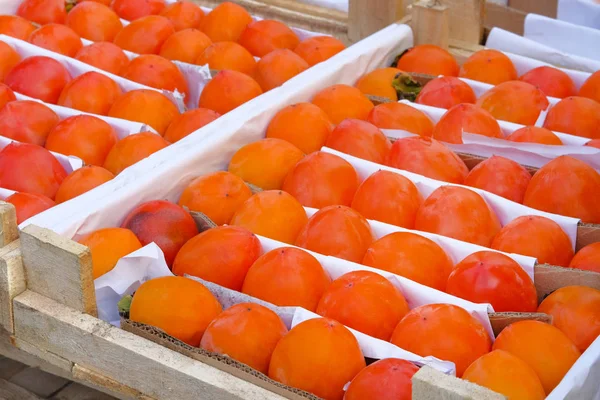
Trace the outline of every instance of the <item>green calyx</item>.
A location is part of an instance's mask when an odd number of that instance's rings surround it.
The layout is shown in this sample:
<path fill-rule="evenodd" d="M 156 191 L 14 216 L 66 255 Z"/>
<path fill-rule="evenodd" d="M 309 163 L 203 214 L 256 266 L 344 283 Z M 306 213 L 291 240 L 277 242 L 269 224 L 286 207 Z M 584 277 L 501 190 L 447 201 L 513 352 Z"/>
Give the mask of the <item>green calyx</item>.
<path fill-rule="evenodd" d="M 416 81 L 409 75 L 405 73 L 398 73 L 392 81 L 392 87 L 397 91 L 398 100 L 404 100 L 415 101 L 422 88 L 422 85 Z"/>

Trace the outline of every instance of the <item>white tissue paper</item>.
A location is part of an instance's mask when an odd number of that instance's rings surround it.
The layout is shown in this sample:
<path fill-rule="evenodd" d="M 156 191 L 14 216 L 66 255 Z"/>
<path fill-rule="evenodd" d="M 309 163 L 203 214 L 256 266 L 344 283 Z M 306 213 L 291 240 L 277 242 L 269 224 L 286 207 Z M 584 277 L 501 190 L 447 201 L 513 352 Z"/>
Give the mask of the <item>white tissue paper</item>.
<path fill-rule="evenodd" d="M 594 0 L 558 0 L 557 19 L 579 25 L 596 29 L 600 29 L 600 5 Z"/>

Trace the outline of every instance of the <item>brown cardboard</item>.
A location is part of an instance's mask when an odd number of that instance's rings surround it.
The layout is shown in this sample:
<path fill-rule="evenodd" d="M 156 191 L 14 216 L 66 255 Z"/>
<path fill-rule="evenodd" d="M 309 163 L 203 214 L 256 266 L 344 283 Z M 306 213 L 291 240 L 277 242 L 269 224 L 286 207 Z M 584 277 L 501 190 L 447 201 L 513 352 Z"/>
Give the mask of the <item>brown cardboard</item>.
<path fill-rule="evenodd" d="M 532 320 L 539 321 L 551 324 L 552 322 L 552 316 L 547 314 L 541 313 L 527 313 L 505 312 L 498 313 L 490 313 L 489 316 L 491 325 L 495 335 L 498 336 L 503 329 L 513 323 L 525 320 Z"/>

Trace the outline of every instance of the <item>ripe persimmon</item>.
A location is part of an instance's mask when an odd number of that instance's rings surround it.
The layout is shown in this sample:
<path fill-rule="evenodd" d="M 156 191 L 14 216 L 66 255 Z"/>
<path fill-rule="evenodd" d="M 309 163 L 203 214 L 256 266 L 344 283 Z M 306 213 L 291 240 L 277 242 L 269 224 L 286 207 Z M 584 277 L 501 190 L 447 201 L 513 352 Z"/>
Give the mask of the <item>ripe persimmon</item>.
<path fill-rule="evenodd" d="M 252 18 L 248 12 L 241 6 L 231 2 L 222 2 L 205 16 L 202 22 L 201 29 L 214 42 L 219 42 L 226 41 L 237 42 L 242 33 L 248 24 L 252 23 Z"/>
<path fill-rule="evenodd" d="M 294 52 L 304 59 L 311 67 L 332 57 L 346 48 L 346 46 L 339 40 L 330 36 L 313 36 L 303 40 L 295 47 Z"/>
<path fill-rule="evenodd" d="M 25 143 L 35 144 L 43 147 L 51 130 L 59 123 L 59 117 L 53 110 L 40 102 L 27 100 L 13 101 L 8 103 L 0 109 L 0 131 L 2 136 Z"/>
<path fill-rule="evenodd" d="M 103 168 L 98 166 L 89 165 L 75 170 L 64 179 L 56 193 L 55 200 L 57 204 L 63 203 L 107 182 L 114 178 L 114 174 Z"/>
<path fill-rule="evenodd" d="M 547 145 L 561 145 L 563 144 L 561 140 L 558 136 L 548 129 L 542 127 L 534 126 L 526 126 L 516 130 L 508 136 L 507 135 L 506 140 L 516 142 L 535 143 Z"/>
<path fill-rule="evenodd" d="M 394 79 L 397 75 L 402 73 L 402 71 L 396 68 L 389 67 L 385 68 L 376 69 L 362 76 L 354 85 L 364 94 L 386 98 L 392 101 L 398 101 L 398 95 L 392 83 Z"/>
<path fill-rule="evenodd" d="M 162 44 L 159 55 L 169 60 L 175 60 L 192 64 L 196 63 L 196 61 L 213 42 L 204 33 L 197 29 L 190 28 L 175 32 Z M 183 4 L 181 3 L 173 3 L 176 4 Z"/>
<path fill-rule="evenodd" d="M 135 20 L 123 28 L 115 37 L 114 43 L 123 49 L 139 54 L 158 54 L 163 44 L 175 31 L 174 27 L 170 20 L 165 17 L 156 15 L 149 15 Z"/>
<path fill-rule="evenodd" d="M 492 49 L 485 49 L 476 52 L 468 58 L 462 66 L 460 70 L 459 76 L 465 78 L 483 82 L 493 85 L 497 85 L 504 82 L 517 80 L 518 76 L 516 68 L 510 58 L 500 51 Z"/>
<path fill-rule="evenodd" d="M 600 71 L 597 71 L 591 75 L 583 84 L 579 90 L 578 96 L 588 98 L 596 101 L 600 103 Z"/>
<path fill-rule="evenodd" d="M 389 129 L 404 130 L 425 137 L 431 137 L 434 128 L 434 124 L 426 114 L 415 108 L 402 103 L 385 103 L 375 106 L 368 115 L 367 121 L 381 129 Z"/>
<path fill-rule="evenodd" d="M 112 42 L 123 27 L 123 25 L 118 15 L 111 9 L 107 6 L 93 1 L 85 1 L 76 5 L 69 11 L 66 21 L 66 25 L 76 32 L 80 37 L 96 42 Z"/>
<path fill-rule="evenodd" d="M 34 24 L 26 19 L 21 17 L 17 15 L 0 15 L 0 34 L 2 34 L 16 38 L 22 40 L 27 41 L 30 35 L 36 28 Z"/>
<path fill-rule="evenodd" d="M 21 60 L 21 56 L 10 46 L 4 42 L 0 42 L 0 81 L 4 81 L 5 78 L 8 74 Z"/>
<path fill-rule="evenodd" d="M 164 7 L 160 13 L 160 15 L 168 18 L 172 23 L 176 31 L 180 31 L 188 29 L 197 29 L 199 28 L 204 17 L 204 11 L 196 4 L 190 1 L 183 0 L 168 4 Z"/>
<path fill-rule="evenodd" d="M 105 168 L 115 175 L 117 175 L 130 166 L 158 151 L 170 145 L 166 140 L 159 135 L 149 132 L 139 132 L 141 133 L 132 134 L 118 141 L 111 149 L 105 159 L 103 166 Z"/>
<path fill-rule="evenodd" d="M 256 80 L 265 92 L 281 85 L 290 79 L 309 68 L 309 65 L 302 58 L 292 51 L 288 49 L 277 49 L 262 57 L 257 63 L 255 75 Z"/>
<path fill-rule="evenodd" d="M 183 74 L 174 63 L 161 56 L 150 54 L 146 54 L 133 58 L 120 74 L 125 78 L 156 89 L 167 90 L 173 92 L 177 91 L 185 96 L 185 98 L 189 97 L 189 90 L 187 82 Z"/>
<path fill-rule="evenodd" d="M 259 84 L 252 78 L 244 73 L 232 70 L 222 70 L 209 81 L 202 90 L 199 100 L 198 106 L 204 108 L 212 109 L 220 114 L 225 114 L 230 111 L 262 94 L 263 92 Z"/>
<path fill-rule="evenodd" d="M 92 253 L 93 278 L 96 279 L 112 270 L 121 258 L 141 248 L 142 246 L 139 240 L 131 230 L 122 228 L 105 228 L 94 231 L 78 240 L 78 243 L 88 247 Z"/>
<path fill-rule="evenodd" d="M 294 50 L 300 41 L 297 35 L 286 25 L 280 21 L 265 19 L 263 20 L 254 21 L 247 25 L 238 40 L 238 43 L 247 49 L 254 56 L 261 58 L 278 49 L 285 49 Z"/>
<path fill-rule="evenodd" d="M 37 24 L 42 25 L 53 23 L 61 24 L 65 22 L 67 14 L 64 0 L 26 0 L 21 2 L 17 10 L 16 14 L 25 19 Z"/>
<path fill-rule="evenodd" d="M 15 208 L 16 214 L 17 224 L 20 224 L 26 220 L 54 206 L 55 202 L 51 199 L 41 194 L 34 194 L 22 192 L 17 192 L 6 198 L 5 202 L 12 204 Z"/>
<path fill-rule="evenodd" d="M 552 107 L 548 113 L 544 122 L 544 127 L 550 130 L 593 139 L 600 138 L 600 103 L 588 98 L 572 96 L 564 99 Z"/>
<path fill-rule="evenodd" d="M 426 44 L 424 45 L 418 45 L 411 48 L 401 55 L 397 63 L 396 67 L 405 72 L 412 72 L 437 76 L 441 75 L 450 76 L 458 76 L 459 72 L 459 67 L 453 56 L 447 51 L 440 47 L 433 45 Z"/>
<path fill-rule="evenodd" d="M 600 273 L 600 242 L 595 242 L 584 247 L 579 250 L 575 255 L 569 264 L 569 268 L 573 268 L 598 272 Z"/>
<path fill-rule="evenodd" d="M 565 72 L 553 67 L 547 66 L 540 66 L 529 71 L 520 77 L 519 80 L 529 83 L 537 87 L 548 97 L 563 98 L 577 95 L 577 89 L 572 79 Z"/>
<path fill-rule="evenodd" d="M 74 57 L 77 52 L 84 46 L 79 35 L 74 30 L 67 26 L 60 24 L 49 24 L 41 27 L 32 32 L 28 40 L 31 43 L 35 45 L 57 53 L 65 55 L 69 57 Z"/>
<path fill-rule="evenodd" d="M 519 81 L 510 81 L 499 84 L 480 96 L 476 104 L 486 110 L 497 119 L 524 125 L 535 125 L 540 113 L 548 108 L 549 102 L 543 92 L 534 86 L 528 83 Z"/>
<path fill-rule="evenodd" d="M 12 69 L 5 78 L 4 83 L 10 87 L 13 91 L 41 100 L 48 103 L 56 103 L 63 89 L 72 78 L 66 68 L 59 62 L 51 58 L 43 56 L 32 56 L 23 60 Z"/>
<path fill-rule="evenodd" d="M 62 91 L 58 100 L 57 104 L 63 106 L 94 114 L 107 115 L 117 100 L 122 94 L 122 90 L 116 82 L 107 76 L 98 72 L 91 71 L 83 74 L 74 79 L 67 84 Z"/>
<path fill-rule="evenodd" d="M 356 119 L 346 119 L 336 126 L 327 139 L 325 146 L 342 152 L 357 157 L 380 164 L 384 163 L 392 146 L 390 140 L 375 126 L 368 122 Z"/>
<path fill-rule="evenodd" d="M 365 368 L 357 374 L 348 387 L 344 396 L 344 400 L 362 400 L 366 399 L 393 400 L 412 400 L 412 377 L 420 368 L 408 361 L 396 358 L 386 358 L 375 362 Z"/>
<path fill-rule="evenodd" d="M 586 146 L 592 147 L 600 149 L 600 138 L 596 139 L 593 139 L 585 143 L 585 147 Z"/>
<path fill-rule="evenodd" d="M 2 83 L 0 83 L 0 110 L 8 103 L 14 101 L 16 101 L 16 97 L 13 91 L 6 85 Z"/>
<path fill-rule="evenodd" d="M 105 71 L 116 75 L 120 75 L 124 68 L 129 63 L 129 59 L 121 48 L 110 42 L 97 42 L 89 45 L 85 46 L 76 54 L 74 58 L 80 61 Z"/>
<path fill-rule="evenodd" d="M 468 133 L 477 134 L 494 138 L 502 138 L 502 131 L 497 121 L 489 112 L 482 108 L 473 104 L 458 104 L 447 111 L 440 119 L 433 130 L 433 138 L 439 141 L 456 144 L 463 144 L 463 133 Z"/>
<path fill-rule="evenodd" d="M 214 70 L 231 70 L 241 72 L 249 76 L 254 78 L 255 75 L 257 62 L 249 51 L 237 43 L 233 42 L 218 42 L 210 45 L 196 58 L 195 63 L 199 65 L 207 65 Z"/>
<path fill-rule="evenodd" d="M 165 0 L 113 0 L 111 5 L 119 17 L 128 21 L 133 21 L 146 16 L 159 14 L 165 7 Z"/>
<path fill-rule="evenodd" d="M 313 98 L 311 102 L 321 108 L 328 116 L 331 122 L 337 125 L 346 118 L 352 118 L 366 120 L 374 106 L 372 102 L 358 89 L 347 85 L 337 84 L 324 89 L 317 93 Z"/>
<path fill-rule="evenodd" d="M 473 105 L 476 101 L 476 97 L 472 88 L 466 83 L 457 77 L 449 76 L 445 76 L 436 78 L 428 82 L 422 89 L 416 99 L 416 103 L 427 105 L 440 108 L 449 109 L 459 104 L 468 103 Z"/>
<path fill-rule="evenodd" d="M 149 125 L 160 134 L 163 135 L 171 123 L 179 114 L 177 107 L 171 100 L 161 93 L 157 91 L 148 89 L 141 89 L 127 92 L 118 98 L 113 104 L 108 113 L 108 116 L 139 122 Z"/>
<path fill-rule="evenodd" d="M 175 117 L 169 125 L 164 135 L 165 140 L 169 142 L 174 143 L 182 139 L 190 134 L 215 120 L 221 116 L 215 111 L 203 108 L 197 108 L 195 109 L 189 110 Z"/>
<path fill-rule="evenodd" d="M 499 156 L 492 156 L 475 166 L 469 173 L 465 179 L 464 184 L 467 186 L 478 188 L 495 194 L 518 203 L 522 203 L 529 183 L 531 179 L 531 175 L 524 167 L 512 160 Z"/>

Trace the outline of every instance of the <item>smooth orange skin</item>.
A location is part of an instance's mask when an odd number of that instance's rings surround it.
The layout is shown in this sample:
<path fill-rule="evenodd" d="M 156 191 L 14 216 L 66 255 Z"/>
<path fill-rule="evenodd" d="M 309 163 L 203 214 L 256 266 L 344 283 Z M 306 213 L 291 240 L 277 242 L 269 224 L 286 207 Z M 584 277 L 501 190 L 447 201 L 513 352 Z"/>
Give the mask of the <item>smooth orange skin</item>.
<path fill-rule="evenodd" d="M 56 193 L 55 201 L 58 204 L 62 203 L 78 196 L 113 179 L 114 175 L 110 172 L 102 167 L 90 165 L 91 166 L 85 166 L 74 171 L 65 178 Z"/>
<path fill-rule="evenodd" d="M 561 156 L 548 163 L 538 170 L 531 180 L 525 195 L 524 205 L 547 212 L 579 218 L 584 222 L 593 223 L 600 223 L 600 174 L 584 162 L 568 156 Z"/>
<path fill-rule="evenodd" d="M 142 284 L 136 292 L 132 301 L 130 311 L 130 320 L 157 327 L 172 336 L 194 347 L 198 347 L 205 331 L 208 326 L 221 312 L 222 308 L 219 302 L 205 286 L 198 282 L 183 277 L 170 276 L 152 279 Z"/>
<path fill-rule="evenodd" d="M 5 199 L 4 201 L 11 204 L 15 207 L 16 213 L 17 224 L 20 224 L 26 220 L 54 206 L 55 202 L 51 199 L 43 195 L 37 194 L 33 194 L 22 192 L 17 192 Z"/>
<path fill-rule="evenodd" d="M 298 162 L 287 175 L 283 183 L 282 189 L 296 198 L 303 206 L 317 208 L 321 208 L 332 205 L 340 205 L 349 206 L 360 183 L 358 175 L 350 163 L 338 156 L 318 151 L 308 155 Z"/>
<path fill-rule="evenodd" d="M 489 112 L 473 104 L 458 104 L 447 111 L 440 119 L 433 130 L 433 138 L 440 141 L 450 143 L 459 144 L 463 144 L 462 133 L 464 132 L 483 135 L 494 138 L 503 138 L 502 131 L 497 121 Z"/>
<path fill-rule="evenodd" d="M 286 25 L 279 21 L 266 19 L 252 22 L 248 24 L 238 39 L 238 43 L 247 49 L 254 56 L 259 57 L 263 57 L 275 50 L 280 49 L 285 49 L 294 50 L 300 41 L 297 35 Z"/>
<path fill-rule="evenodd" d="M 64 66 L 57 61 L 51 58 L 43 56 L 33 56 L 25 59 L 18 64 L 9 72 L 4 81 L 13 91 L 32 97 L 36 98 L 48 103 L 56 104 L 61 93 L 66 84 L 71 80 L 71 76 Z"/>
<path fill-rule="evenodd" d="M 174 63 L 161 56 L 150 54 L 145 54 L 135 58 L 126 66 L 121 75 L 125 78 L 144 85 L 158 89 L 167 90 L 173 92 L 176 90 L 185 96 L 185 98 L 189 97 L 189 90 L 187 82 L 183 74 Z"/>
<path fill-rule="evenodd" d="M 78 76 L 67 84 L 62 91 L 58 100 L 57 104 L 63 106 L 94 114 L 107 115 L 117 100 L 123 93 L 121 89 L 117 83 L 109 77 L 98 72 L 91 71 Z"/>
<path fill-rule="evenodd" d="M 404 130 L 425 137 L 431 137 L 433 133 L 434 125 L 427 115 L 415 108 L 405 104 L 399 103 L 384 103 L 374 107 L 367 117 L 367 121 L 381 129 L 391 129 Z"/>
<path fill-rule="evenodd" d="M 194 221 L 190 214 L 181 207 L 176 204 L 167 201 L 159 200 L 144 203 L 132 210 L 127 216 L 121 225 L 122 228 L 130 229 L 137 237 L 144 246 L 153 242 L 163 251 L 167 265 L 171 267 L 176 256 L 184 244 L 198 234 L 198 230 Z"/>
<path fill-rule="evenodd" d="M 345 49 L 346 47 L 342 42 L 337 39 L 330 36 L 315 36 L 303 40 L 295 47 L 294 52 L 304 59 L 310 66 L 313 66 L 327 60 Z"/>
<path fill-rule="evenodd" d="M 280 339 L 286 335 L 288 330 L 278 315 L 268 308 L 255 303 L 239 303 L 229 308 L 220 314 L 210 323 L 201 340 L 200 347 L 213 353 L 224 354 L 261 372 L 267 374 L 272 353 Z"/>
<path fill-rule="evenodd" d="M 160 13 L 160 15 L 168 18 L 172 23 L 176 31 L 180 31 L 193 28 L 199 28 L 204 17 L 204 11 L 197 5 L 189 1 L 178 1 L 178 2 L 167 4 Z"/>
<path fill-rule="evenodd" d="M 80 61 L 116 75 L 120 75 L 124 68 L 129 62 L 128 58 L 121 48 L 110 42 L 97 42 L 84 47 L 76 54 L 74 58 Z"/>
<path fill-rule="evenodd" d="M 563 144 L 560 138 L 548 129 L 542 127 L 532 126 L 526 126 L 515 131 L 508 136 L 506 140 L 515 142 L 534 143 L 549 145 L 561 145 Z"/>
<path fill-rule="evenodd" d="M 600 242 L 596 242 L 588 245 L 579 250 L 575 255 L 569 264 L 569 268 L 573 268 L 592 271 L 599 272 L 600 274 Z"/>
<path fill-rule="evenodd" d="M 423 199 L 415 185 L 408 179 L 403 176 L 393 172 L 381 170 L 374 173 L 361 183 L 356 192 L 350 207 L 357 211 L 367 219 L 375 220 L 409 229 L 413 228 L 417 211 L 422 203 Z"/>
<path fill-rule="evenodd" d="M 83 45 L 79 36 L 74 30 L 67 26 L 59 24 L 49 24 L 41 27 L 30 34 L 28 41 L 35 45 L 57 53 L 65 55 L 69 57 L 74 57 L 77 52 L 83 47 Z"/>
<path fill-rule="evenodd" d="M 157 91 L 146 89 L 141 89 L 128 92 L 119 97 L 113 104 L 108 113 L 109 116 L 147 124 L 157 131 L 159 134 L 163 135 L 171 123 L 179 114 L 177 107 L 165 96 Z"/>
<path fill-rule="evenodd" d="M 392 101 L 398 101 L 398 96 L 396 91 L 392 84 L 393 79 L 398 75 L 402 73 L 402 71 L 396 68 L 389 67 L 387 68 L 380 68 L 364 75 L 355 83 L 355 87 L 359 89 L 363 94 L 386 98 Z"/>
<path fill-rule="evenodd" d="M 347 118 L 366 120 L 374 106 L 372 102 L 358 89 L 347 85 L 339 84 L 328 87 L 322 90 L 314 96 L 311 102 L 319 107 L 326 113 L 333 124 L 338 124 Z"/>
<path fill-rule="evenodd" d="M 332 281 L 316 258 L 304 250 L 293 247 L 282 247 L 270 251 L 258 258 L 250 268 L 243 283 L 242 292 L 249 295 L 271 303 L 278 306 L 298 306 L 314 312 L 323 294 Z"/>
<path fill-rule="evenodd" d="M 32 22 L 42 25 L 53 23 L 64 23 L 67 15 L 64 0 L 25 0 L 19 6 L 16 14 L 21 17 Z"/>
<path fill-rule="evenodd" d="M 467 369 L 461 378 L 492 390 L 511 399 L 519 399 L 542 400 L 546 397 L 540 380 L 533 369 L 523 361 L 509 353 L 502 350 L 494 350 L 473 362 Z"/>
<path fill-rule="evenodd" d="M 0 83 L 0 110 L 8 103 L 14 101 L 16 101 L 16 97 L 13 91 L 6 85 L 2 83 Z"/>
<path fill-rule="evenodd" d="M 279 49 L 271 52 L 260 59 L 257 63 L 255 77 L 264 92 L 280 86 L 287 81 L 310 67 L 300 56 L 288 49 Z"/>
<path fill-rule="evenodd" d="M 600 149 L 600 138 L 598 139 L 593 139 L 584 144 L 586 146 L 592 147 Z"/>
<path fill-rule="evenodd" d="M 398 323 L 409 311 L 408 305 L 402 294 L 394 285 L 381 275 L 368 271 L 354 271 L 345 274 L 334 280 L 324 293 L 317 306 L 316 313 L 325 317 L 334 319 L 346 326 L 382 340 L 388 341 L 394 329 Z"/>
<path fill-rule="evenodd" d="M 164 0 L 112 0 L 112 9 L 117 13 L 119 17 L 129 21 L 133 21 L 149 15 L 156 15 L 161 13 L 165 7 L 165 3 Z"/>
<path fill-rule="evenodd" d="M 222 70 L 208 82 L 201 93 L 198 106 L 204 108 L 211 109 L 223 115 L 232 110 L 262 94 L 263 92 L 260 86 L 254 79 L 243 73 L 231 70 Z"/>
<path fill-rule="evenodd" d="M 206 15 L 202 22 L 201 30 L 209 36 L 213 42 L 219 42 L 226 41 L 237 42 L 240 36 L 248 24 L 252 23 L 252 18 L 248 12 L 242 7 L 236 4 L 229 2 L 223 2 Z"/>
<path fill-rule="evenodd" d="M 294 145 L 303 152 L 307 154 L 320 150 L 326 141 L 333 129 L 333 125 L 325 112 L 318 107 L 311 103 L 298 103 L 286 107 L 282 109 L 274 116 L 266 130 L 266 137 L 285 140 Z"/>
<path fill-rule="evenodd" d="M 143 132 L 130 135 L 120 140 L 112 147 L 105 160 L 103 167 L 115 175 L 117 175 L 130 166 L 148 157 L 152 154 L 168 146 L 168 142 L 160 136 L 150 132 Z"/>
<path fill-rule="evenodd" d="M 522 204 L 529 183 L 531 179 L 531 175 L 524 167 L 512 160 L 499 156 L 493 156 L 480 163 L 471 170 L 463 183 L 467 186 L 478 188 L 498 195 L 515 202 Z"/>
<path fill-rule="evenodd" d="M 476 96 L 472 88 L 465 82 L 455 77 L 449 76 L 436 78 L 428 82 L 422 89 L 416 99 L 416 103 L 427 105 L 440 108 L 449 109 L 459 104 L 465 103 L 474 104 L 476 101 Z"/>
<path fill-rule="evenodd" d="M 487 247 L 491 245 L 493 239 L 501 228 L 498 218 L 482 197 L 474 191 L 461 187 L 441 186 L 432 193 L 425 201 L 417 213 L 414 229 L 438 234 Z"/>
<path fill-rule="evenodd" d="M 248 144 L 240 148 L 232 157 L 228 169 L 228 171 L 240 177 L 245 181 L 265 190 L 281 189 L 284 183 L 286 176 L 304 156 L 302 152 L 291 144 L 283 140 L 269 138 Z"/>
<path fill-rule="evenodd" d="M 529 83 L 539 88 L 546 96 L 558 98 L 563 98 L 577 95 L 577 89 L 572 79 L 564 72 L 556 68 L 545 66 L 540 66 L 529 71 L 520 77 L 519 80 Z"/>
<path fill-rule="evenodd" d="M 535 371 L 541 382 L 546 394 L 548 394 L 554 389 L 581 354 L 573 342 L 555 326 L 538 321 L 526 320 L 514 323 L 503 329 L 493 345 L 493 350 L 504 350 L 524 361 Z"/>
<path fill-rule="evenodd" d="M 457 306 L 446 304 L 430 304 L 415 308 L 408 313 L 396 327 L 392 335 L 391 342 L 403 349 L 422 356 L 433 356 L 440 359 L 454 362 L 456 366 L 456 374 L 460 378 L 471 363 L 491 350 L 491 339 L 482 324 L 465 310 Z"/>
<path fill-rule="evenodd" d="M 270 378 L 287 385 L 310 392 L 325 400 L 342 400 L 344 395 L 344 386 L 356 376 L 366 365 L 364 357 L 356 339 L 350 331 L 340 323 L 328 318 L 317 318 L 304 321 L 293 328 L 278 343 L 272 355 L 268 374 Z"/>
<path fill-rule="evenodd" d="M 344 396 L 344 400 L 362 400 L 367 399 L 390 400 L 412 400 L 412 377 L 420 369 L 410 362 L 405 360 L 394 358 L 386 358 L 369 365 L 357 374 L 348 387 Z"/>
<path fill-rule="evenodd" d="M 394 273 L 414 281 L 441 291 L 445 291 L 447 279 L 453 268 L 453 262 L 441 247 L 431 240 L 417 234 L 409 232 L 394 232 L 383 237 L 374 242 L 368 249 L 362 261 L 363 265 Z"/>
<path fill-rule="evenodd" d="M 199 65 L 207 65 L 214 70 L 231 70 L 241 72 L 251 77 L 255 76 L 257 62 L 249 51 L 237 43 L 233 42 L 218 42 L 212 44 L 201 53 L 194 62 Z"/>
<path fill-rule="evenodd" d="M 228 172 L 222 171 L 202 176 L 195 179 L 185 188 L 179 200 L 178 204 L 183 207 L 187 207 L 189 210 L 203 213 L 212 220 L 215 224 L 220 225 L 229 224 L 234 214 L 252 195 L 251 191 L 242 179 Z"/>
<path fill-rule="evenodd" d="M 419 136 L 403 138 L 395 141 L 387 158 L 385 164 L 395 168 L 409 171 L 434 179 L 452 183 L 462 184 L 470 171 L 460 157 L 442 143 L 432 138 Z"/>
<path fill-rule="evenodd" d="M 309 218 L 308 222 L 298 236 L 295 245 L 308 250 L 358 263 L 361 262 L 367 250 L 375 239 L 367 220 L 355 211 L 345 206 L 337 205 L 323 208 Z"/>
<path fill-rule="evenodd" d="M 67 118 L 54 127 L 47 137 L 45 146 L 48 150 L 63 154 L 78 157 L 83 160 L 85 164 L 91 165 L 100 166 L 104 163 L 105 159 L 112 148 L 118 141 L 117 135 L 112 126 L 99 118 L 88 115 L 79 115 Z"/>
<path fill-rule="evenodd" d="M 259 239 L 252 233 L 244 228 L 233 226 L 220 226 L 205 231 L 190 239 L 181 249 L 177 255 L 173 264 L 173 273 L 182 276 L 186 274 L 198 277 L 236 291 L 240 291 L 247 273 L 252 264 L 256 261 L 262 252 L 262 248 Z"/>
<path fill-rule="evenodd" d="M 112 42 L 120 30 L 123 29 L 123 25 L 117 14 L 107 6 L 93 1 L 86 1 L 76 5 L 68 14 L 66 21 L 66 25 L 83 38 L 96 42 Z"/>
<path fill-rule="evenodd" d="M 121 258 L 135 251 L 140 249 L 142 245 L 132 231 L 124 228 L 105 228 L 94 231 L 77 241 L 79 243 L 89 248 L 92 254 L 93 272 L 93 278 L 96 279 L 112 270 Z"/>
<path fill-rule="evenodd" d="M 458 76 L 459 72 L 459 66 L 450 53 L 440 47 L 433 45 L 418 45 L 407 50 L 398 61 L 396 67 L 405 72 L 413 72 L 437 76 L 441 75 L 450 76 Z"/>
<path fill-rule="evenodd" d="M 112 0 L 76 0 L 77 5 L 78 4 L 85 1 L 92 1 L 97 2 L 104 5 L 109 6 L 111 5 Z"/>
<path fill-rule="evenodd" d="M 584 97 L 567 97 L 551 108 L 544 123 L 544 127 L 552 131 L 562 132 L 592 139 L 600 139 L 600 103 Z"/>
<path fill-rule="evenodd" d="M 581 87 L 577 96 L 588 98 L 594 100 L 600 104 L 600 71 L 597 71 L 591 75 L 584 83 Z"/>
<path fill-rule="evenodd" d="M 0 18 L 0 34 L 4 34 L 21 40 L 27 41 L 30 35 L 36 28 L 31 22 L 23 18 L 16 15 L 2 15 Z"/>
<path fill-rule="evenodd" d="M 168 38 L 161 47 L 159 55 L 169 60 L 175 60 L 191 64 L 197 63 L 195 62 L 212 43 L 208 37 L 198 29 L 191 28 L 178 31 Z M 174 3 L 178 5 L 182 3 Z"/>
<path fill-rule="evenodd" d="M 346 119 L 336 126 L 328 138 L 325 145 L 330 148 L 370 161 L 381 164 L 384 162 L 392 146 L 390 140 L 375 126 L 365 121 L 354 119 Z"/>
<path fill-rule="evenodd" d="M 300 203 L 288 193 L 278 190 L 269 190 L 260 192 L 255 194 L 247 200 L 236 210 L 230 223 L 231 225 L 243 227 L 258 235 L 266 237 L 282 242 L 290 244 L 294 243 L 300 231 L 308 222 L 308 218 L 304 209 Z"/>
<path fill-rule="evenodd" d="M 163 44 L 175 31 L 174 27 L 170 20 L 165 17 L 154 15 L 150 15 L 135 20 L 123 28 L 115 37 L 114 43 L 123 49 L 139 54 L 158 54 Z"/>
<path fill-rule="evenodd" d="M 484 49 L 477 52 L 470 56 L 461 67 L 459 75 L 461 77 L 483 82 L 494 85 L 497 85 L 504 82 L 516 80 L 518 78 L 518 74 L 514 65 L 510 59 L 506 55 L 499 51 L 491 49 Z"/>
<path fill-rule="evenodd" d="M 189 110 L 177 116 L 171 122 L 164 135 L 165 140 L 169 142 L 174 143 L 178 141 L 215 120 L 221 116 L 218 113 L 212 110 L 201 108 Z"/>
<path fill-rule="evenodd" d="M 51 153 L 45 149 L 36 145 L 24 143 L 17 143 L 13 142 L 0 151 L 0 187 L 16 191 L 43 195 L 53 200 L 60 185 L 67 174 L 63 167 Z"/>
<path fill-rule="evenodd" d="M 548 100 L 541 90 L 532 85 L 525 82 L 517 81 L 508 81 L 500 84 L 489 90 L 480 97 L 476 104 L 489 112 L 497 119 L 511 122 L 523 125 L 535 125 L 540 113 L 548 108 L 549 104 Z"/>
<path fill-rule="evenodd" d="M 25 143 L 35 144 L 41 146 L 45 144 L 48 136 L 51 131 L 59 122 L 59 117 L 53 110 L 43 104 L 35 101 L 24 100 L 10 102 L 0 109 L 0 131 L 2 136 Z"/>
<path fill-rule="evenodd" d="M 21 60 L 20 55 L 10 46 L 4 42 L 0 42 L 0 81 L 4 81 L 5 78 L 8 74 Z"/>
<path fill-rule="evenodd" d="M 491 247 L 502 252 L 520 254 L 535 257 L 539 263 L 548 264 L 558 266 L 567 267 L 574 255 L 572 244 L 568 236 L 557 223 L 550 219 L 544 217 L 531 215 L 518 217 L 503 227 L 493 240 Z"/>

